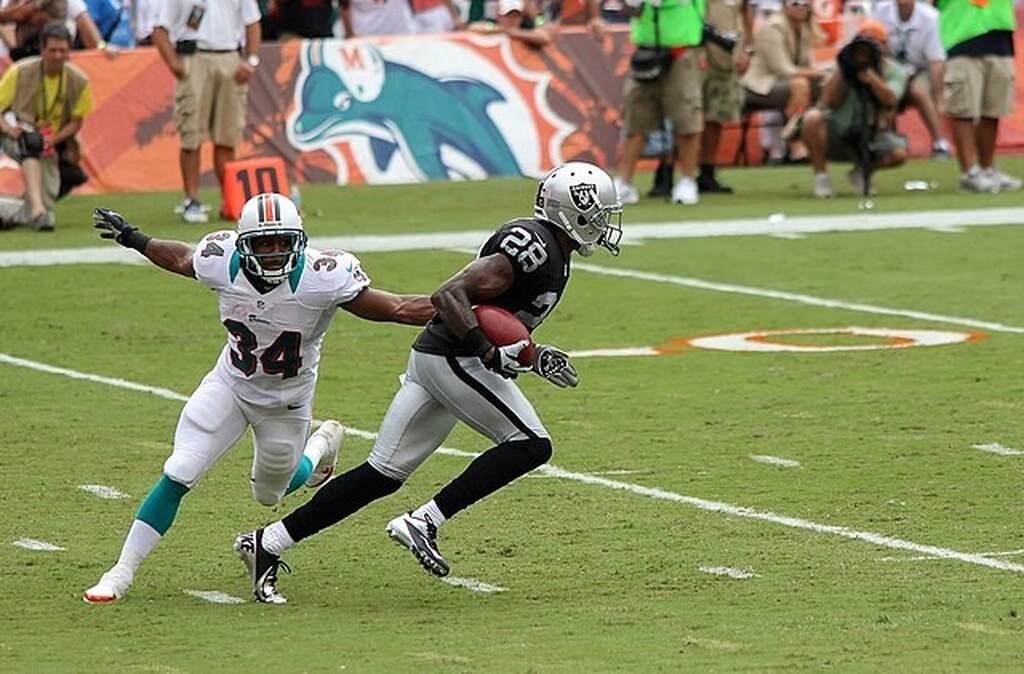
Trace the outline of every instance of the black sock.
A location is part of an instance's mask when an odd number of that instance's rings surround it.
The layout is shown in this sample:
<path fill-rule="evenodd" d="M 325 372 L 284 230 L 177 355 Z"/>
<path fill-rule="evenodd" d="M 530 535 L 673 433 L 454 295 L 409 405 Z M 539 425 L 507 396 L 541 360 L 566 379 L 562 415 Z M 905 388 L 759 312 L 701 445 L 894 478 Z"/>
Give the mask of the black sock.
<path fill-rule="evenodd" d="M 715 180 L 715 168 L 716 168 L 714 164 L 702 163 L 700 166 L 700 173 L 699 177 L 704 180 Z"/>
<path fill-rule="evenodd" d="M 281 520 L 296 543 L 340 521 L 373 501 L 395 492 L 402 486 L 402 482 L 383 475 L 367 463 L 363 463 L 323 485 L 311 500 Z"/>
<path fill-rule="evenodd" d="M 433 499 L 445 518 L 449 518 L 469 506 L 510 483 L 514 480 L 548 461 L 552 453 L 552 443 L 545 437 L 502 443 L 481 454 L 457 477 L 440 491 Z"/>

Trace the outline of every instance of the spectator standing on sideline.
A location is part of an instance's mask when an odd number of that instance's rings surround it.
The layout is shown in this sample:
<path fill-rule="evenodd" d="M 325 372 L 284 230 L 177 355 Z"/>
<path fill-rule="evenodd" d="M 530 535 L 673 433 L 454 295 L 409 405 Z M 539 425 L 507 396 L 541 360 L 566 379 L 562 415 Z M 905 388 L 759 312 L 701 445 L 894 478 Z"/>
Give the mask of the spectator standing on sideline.
<path fill-rule="evenodd" d="M 213 142 L 213 162 L 219 185 L 223 185 L 225 164 L 234 159 L 235 147 L 240 142 L 245 120 L 248 83 L 259 65 L 260 29 L 260 13 L 254 0 L 166 0 L 153 34 L 153 43 L 177 81 L 175 93 L 175 120 L 180 139 L 180 163 L 185 199 L 181 207 L 182 219 L 189 224 L 207 222 L 207 212 L 199 200 L 200 148 L 207 138 Z"/>
<path fill-rule="evenodd" d="M 416 32 L 423 34 L 438 33 L 444 33 L 462 29 L 464 27 L 458 11 L 451 0 L 410 0 L 414 13 L 414 21 L 416 25 Z"/>
<path fill-rule="evenodd" d="M 59 154 L 81 129 L 83 118 L 93 110 L 93 98 L 87 77 L 82 71 L 68 63 L 72 38 L 61 20 L 46 25 L 41 33 L 42 55 L 21 60 L 9 67 L 0 80 L 0 112 L 13 112 L 14 123 L 6 113 L 0 120 L 0 131 L 4 152 L 20 165 L 25 186 L 24 203 L 19 212 L 4 216 L 13 224 L 30 226 L 39 231 L 54 230 L 54 205 L 60 193 L 61 182 Z"/>
<path fill-rule="evenodd" d="M 795 130 L 800 114 L 814 101 L 814 93 L 824 73 L 811 65 L 813 35 L 810 0 L 785 0 L 783 11 L 772 16 L 757 32 L 754 38 L 754 50 L 748 69 L 740 81 L 745 90 L 746 107 L 760 110 L 783 110 L 788 121 L 782 133 L 785 139 Z"/>
<path fill-rule="evenodd" d="M 944 102 L 947 115 L 952 119 L 954 140 L 961 172 L 959 186 L 961 190 L 977 192 L 993 192 L 1021 189 L 1020 179 L 999 171 L 994 163 L 1000 117 L 1011 115 L 1015 93 L 1013 32 L 1016 28 L 1012 0 L 939 0 L 941 38 L 948 57 L 944 82 Z"/>
<path fill-rule="evenodd" d="M 625 103 L 624 124 L 626 136 L 623 147 L 616 187 L 623 204 L 638 203 L 639 195 L 633 182 L 636 166 L 645 142 L 645 133 L 660 129 L 665 118 L 672 122 L 675 136 L 676 155 L 682 174 L 671 193 L 672 202 L 691 206 L 699 201 L 696 177 L 701 132 L 703 128 L 701 56 L 706 0 L 662 0 L 656 4 L 639 0 L 627 0 L 635 16 L 631 20 L 631 41 L 638 48 L 632 60 L 631 74 L 626 78 L 624 94 Z"/>
<path fill-rule="evenodd" d="M 718 33 L 736 37 L 736 43 L 732 51 L 727 51 L 713 40 L 705 39 L 708 65 L 703 88 L 704 129 L 701 139 L 700 160 L 700 172 L 696 182 L 700 193 L 732 193 L 733 189 L 718 182 L 716 174 L 717 155 L 723 124 L 740 120 L 742 103 L 739 76 L 747 71 L 752 50 L 753 19 L 748 0 L 708 0 L 707 11 L 707 21 Z"/>
<path fill-rule="evenodd" d="M 9 46 L 10 59 L 17 60 L 26 57 L 40 54 L 39 39 L 42 27 L 52 21 L 64 21 L 67 15 L 67 0 L 17 0 L 6 4 L 0 11 L 0 24 L 15 23 L 15 43 Z"/>
<path fill-rule="evenodd" d="M 409 0 L 339 0 L 340 14 L 346 38 L 363 37 L 377 35 L 405 35 L 417 33 Z"/>
<path fill-rule="evenodd" d="M 557 24 L 548 23 L 545 17 L 538 13 L 534 0 L 498 0 L 498 15 L 495 21 L 481 21 L 470 24 L 469 28 L 474 31 L 488 34 L 493 33 L 503 33 L 512 39 L 520 41 L 529 46 L 539 48 L 543 47 L 550 43 L 552 38 L 551 27 Z"/>
<path fill-rule="evenodd" d="M 949 144 L 942 134 L 940 123 L 940 113 L 943 109 L 942 92 L 946 54 L 939 35 L 938 12 L 929 4 L 920 0 L 895 0 L 878 5 L 874 13 L 874 18 L 880 21 L 888 32 L 889 49 L 895 59 L 910 69 L 911 77 L 906 96 L 901 103 L 900 111 L 911 105 L 917 109 L 932 139 L 932 156 L 945 158 L 950 156 Z"/>

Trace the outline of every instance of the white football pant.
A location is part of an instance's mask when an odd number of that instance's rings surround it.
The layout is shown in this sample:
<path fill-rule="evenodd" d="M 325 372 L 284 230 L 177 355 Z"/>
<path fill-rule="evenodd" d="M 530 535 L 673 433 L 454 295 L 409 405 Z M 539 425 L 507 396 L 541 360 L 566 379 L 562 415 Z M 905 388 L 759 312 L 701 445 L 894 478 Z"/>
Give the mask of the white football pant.
<path fill-rule="evenodd" d="M 183 409 L 176 429 L 173 452 L 164 465 L 164 473 L 171 479 L 190 488 L 240 439 L 246 428 L 251 427 L 254 445 L 254 455 L 251 475 L 253 497 L 262 505 L 275 505 L 282 498 L 299 463 L 309 432 L 312 414 L 312 396 L 293 405 L 276 408 L 255 407 L 237 398 L 228 383 L 212 372 L 204 378 Z"/>

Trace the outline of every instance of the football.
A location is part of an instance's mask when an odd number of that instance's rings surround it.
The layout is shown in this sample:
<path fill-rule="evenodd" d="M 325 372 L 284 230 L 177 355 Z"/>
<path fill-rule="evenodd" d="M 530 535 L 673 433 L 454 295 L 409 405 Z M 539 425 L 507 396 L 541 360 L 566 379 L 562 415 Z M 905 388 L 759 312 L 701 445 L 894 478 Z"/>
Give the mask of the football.
<path fill-rule="evenodd" d="M 472 308 L 483 333 L 497 346 L 505 346 L 524 339 L 530 343 L 521 351 L 517 360 L 523 365 L 531 365 L 534 358 L 534 345 L 526 327 L 521 321 L 508 311 L 500 307 L 489 305 L 479 305 Z"/>

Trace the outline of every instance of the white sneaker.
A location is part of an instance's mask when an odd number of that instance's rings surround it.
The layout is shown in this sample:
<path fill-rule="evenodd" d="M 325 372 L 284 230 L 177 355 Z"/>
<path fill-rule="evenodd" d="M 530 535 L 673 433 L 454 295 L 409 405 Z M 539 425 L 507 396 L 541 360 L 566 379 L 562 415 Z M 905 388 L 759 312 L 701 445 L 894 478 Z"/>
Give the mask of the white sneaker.
<path fill-rule="evenodd" d="M 184 208 L 182 215 L 183 220 L 187 223 L 192 224 L 200 224 L 208 222 L 208 209 L 205 209 L 199 201 L 191 200 Z"/>
<path fill-rule="evenodd" d="M 939 159 L 949 159 L 952 154 L 952 150 L 947 140 L 941 137 L 932 144 L 931 153 L 932 158 Z"/>
<path fill-rule="evenodd" d="M 121 598 L 126 593 L 133 581 L 133 573 L 128 569 L 119 565 L 116 565 L 103 575 L 97 584 L 85 591 L 82 599 L 88 603 L 109 603 Z"/>
<path fill-rule="evenodd" d="M 639 194 L 635 186 L 631 183 L 625 181 L 618 177 L 616 177 L 613 182 L 619 196 L 621 203 L 625 205 L 632 204 L 637 204 L 639 201 Z"/>
<path fill-rule="evenodd" d="M 1001 185 L 999 181 L 996 177 L 990 176 L 988 171 L 983 171 L 976 167 L 974 167 L 966 173 L 961 174 L 959 181 L 959 190 L 964 191 L 982 193 L 999 193 Z"/>
<path fill-rule="evenodd" d="M 992 167 L 981 172 L 990 180 L 998 184 L 1000 191 L 1017 191 L 1021 189 L 1024 184 L 1020 179 Z"/>
<path fill-rule="evenodd" d="M 699 201 L 699 193 L 697 184 L 694 178 L 687 176 L 683 176 L 677 182 L 672 191 L 671 198 L 672 203 L 687 205 L 696 205 Z"/>
<path fill-rule="evenodd" d="M 309 488 L 316 488 L 322 485 L 333 475 L 338 455 L 344 436 L 344 426 L 336 420 L 327 420 L 313 433 L 306 445 L 314 441 L 321 441 L 326 444 L 326 448 L 323 452 L 319 461 L 304 485 Z"/>
<path fill-rule="evenodd" d="M 864 173 L 859 167 L 855 167 L 847 173 L 847 180 L 857 196 L 864 196 Z M 873 184 L 870 189 L 869 196 L 874 196 L 876 193 Z"/>
<path fill-rule="evenodd" d="M 826 199 L 834 197 L 835 194 L 829 174 L 825 173 L 819 173 L 814 176 L 814 180 L 813 193 L 815 197 Z"/>

